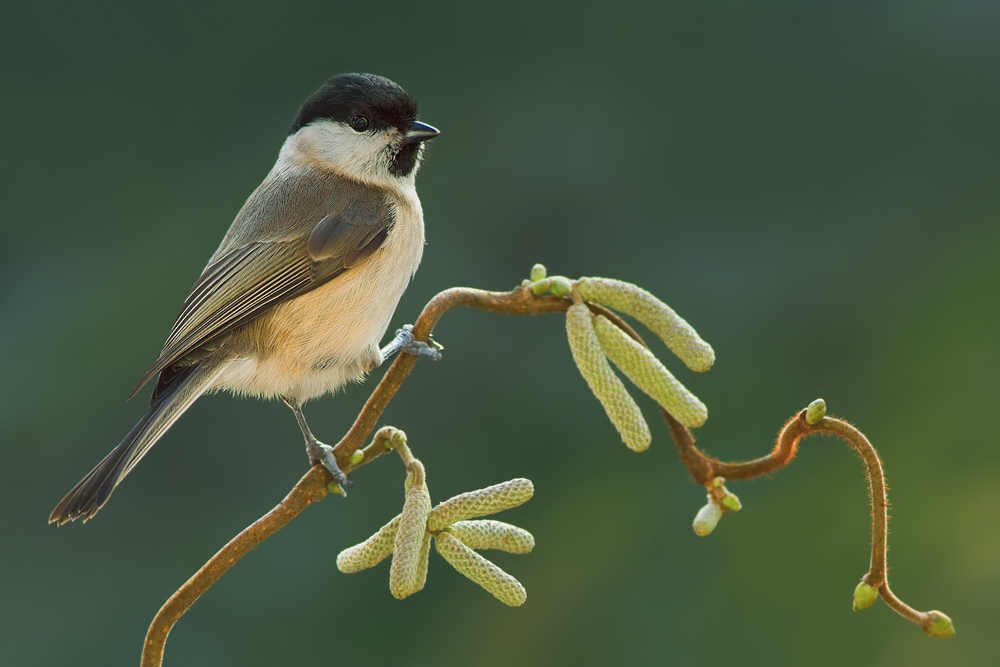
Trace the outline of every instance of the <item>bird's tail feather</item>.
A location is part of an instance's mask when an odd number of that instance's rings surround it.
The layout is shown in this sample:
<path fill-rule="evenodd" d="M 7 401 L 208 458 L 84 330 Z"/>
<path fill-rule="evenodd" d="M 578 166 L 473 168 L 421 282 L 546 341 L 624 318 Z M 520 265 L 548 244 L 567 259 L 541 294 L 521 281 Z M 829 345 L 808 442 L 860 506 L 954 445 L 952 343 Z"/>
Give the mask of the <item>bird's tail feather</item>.
<path fill-rule="evenodd" d="M 150 408 L 118 446 L 74 487 L 57 506 L 50 515 L 49 522 L 61 525 L 81 517 L 86 521 L 93 517 L 107 501 L 116 486 L 192 403 L 207 390 L 222 371 L 226 360 L 209 357 L 197 365 L 182 370 L 172 377 L 170 382 L 152 402 Z"/>

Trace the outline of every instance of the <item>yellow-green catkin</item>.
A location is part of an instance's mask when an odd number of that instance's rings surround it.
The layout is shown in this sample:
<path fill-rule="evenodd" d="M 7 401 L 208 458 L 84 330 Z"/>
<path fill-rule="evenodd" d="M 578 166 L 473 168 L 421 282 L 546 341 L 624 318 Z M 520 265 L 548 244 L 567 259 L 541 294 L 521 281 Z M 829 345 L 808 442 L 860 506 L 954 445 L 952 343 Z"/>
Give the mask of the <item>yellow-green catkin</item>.
<path fill-rule="evenodd" d="M 438 553 L 459 572 L 481 586 L 503 602 L 511 606 L 520 606 L 526 600 L 526 591 L 518 581 L 500 568 L 468 547 L 448 532 L 441 532 L 436 536 L 435 543 Z"/>
<path fill-rule="evenodd" d="M 366 541 L 342 551 L 337 558 L 338 569 L 345 573 L 353 573 L 376 565 L 392 553 L 395 539 L 401 516 L 398 515 Z"/>
<path fill-rule="evenodd" d="M 589 308 L 581 303 L 568 308 L 566 323 L 568 339 L 575 363 L 592 391 L 603 406 L 609 418 L 619 432 L 626 445 L 635 451 L 642 451 L 649 447 L 651 439 L 650 431 L 637 405 L 608 363 L 597 337 Z"/>
<path fill-rule="evenodd" d="M 406 493 L 406 498 L 393 545 L 393 556 L 390 572 L 390 591 L 395 597 L 402 599 L 419 590 L 419 583 L 421 562 L 420 557 L 426 533 L 427 517 L 431 507 L 430 495 L 424 481 L 424 471 L 419 461 L 413 461 L 408 479 L 412 481 Z"/>
<path fill-rule="evenodd" d="M 706 536 L 713 532 L 722 516 L 723 512 L 721 508 L 714 504 L 710 499 L 708 503 L 699 510 L 693 523 L 694 532 L 699 536 Z"/>
<path fill-rule="evenodd" d="M 684 319 L 677 315 L 671 308 L 647 291 L 631 283 L 606 278 L 584 277 L 577 282 L 577 287 L 582 297 L 634 317 L 659 336 L 673 353 L 677 356 L 691 369 L 699 372 L 708 370 L 714 362 L 715 355 L 713 350 Z"/>
<path fill-rule="evenodd" d="M 448 527 L 447 531 L 471 549 L 497 549 L 513 553 L 528 553 L 533 549 L 535 542 L 534 537 L 527 531 L 507 523 L 493 520 L 458 521 Z"/>
<path fill-rule="evenodd" d="M 427 518 L 427 526 L 432 530 L 441 530 L 456 522 L 496 513 L 519 505 L 530 499 L 533 494 L 533 484 L 529 479 L 518 478 L 506 482 L 475 491 L 461 494 L 441 503 L 432 509 Z"/>
<path fill-rule="evenodd" d="M 424 539 L 420 551 L 417 574 L 417 583 L 414 592 L 416 592 L 423 589 L 426 582 L 429 558 L 429 552 L 432 535 L 425 531 Z"/>
<path fill-rule="evenodd" d="M 628 378 L 640 389 L 652 398 L 684 425 L 691 428 L 701 426 L 707 418 L 707 407 L 670 373 L 652 353 L 603 316 L 599 315 L 594 319 L 594 328 L 603 351 Z"/>

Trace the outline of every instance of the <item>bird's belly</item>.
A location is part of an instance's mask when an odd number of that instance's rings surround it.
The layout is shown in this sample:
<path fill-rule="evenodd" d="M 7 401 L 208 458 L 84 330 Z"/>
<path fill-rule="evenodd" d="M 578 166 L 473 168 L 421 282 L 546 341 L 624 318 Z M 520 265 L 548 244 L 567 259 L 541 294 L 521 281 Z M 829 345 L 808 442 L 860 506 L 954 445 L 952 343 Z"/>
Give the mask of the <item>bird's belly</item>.
<path fill-rule="evenodd" d="M 335 390 L 349 381 L 362 379 L 365 373 L 382 362 L 379 344 L 386 331 L 399 300 L 422 255 L 423 237 L 422 224 L 416 239 L 397 226 L 383 246 L 364 261 L 319 288 L 279 305 L 250 324 L 239 335 L 238 345 L 247 351 L 230 366 L 216 386 L 240 393 L 263 397 L 288 396 L 304 401 Z"/>

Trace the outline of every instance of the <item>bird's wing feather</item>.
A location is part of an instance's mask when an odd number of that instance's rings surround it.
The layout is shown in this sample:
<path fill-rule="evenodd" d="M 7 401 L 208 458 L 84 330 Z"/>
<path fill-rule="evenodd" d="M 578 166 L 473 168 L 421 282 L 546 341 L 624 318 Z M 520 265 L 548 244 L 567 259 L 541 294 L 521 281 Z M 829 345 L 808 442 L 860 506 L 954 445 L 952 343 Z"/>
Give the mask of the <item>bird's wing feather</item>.
<path fill-rule="evenodd" d="M 343 210 L 320 219 L 307 233 L 290 240 L 256 241 L 237 246 L 212 261 L 193 288 L 174 324 L 159 358 L 139 382 L 132 395 L 153 376 L 181 360 L 201 346 L 264 313 L 278 304 L 319 287 L 366 259 L 383 244 L 394 222 L 394 209 L 382 195 L 372 192 L 357 197 Z"/>

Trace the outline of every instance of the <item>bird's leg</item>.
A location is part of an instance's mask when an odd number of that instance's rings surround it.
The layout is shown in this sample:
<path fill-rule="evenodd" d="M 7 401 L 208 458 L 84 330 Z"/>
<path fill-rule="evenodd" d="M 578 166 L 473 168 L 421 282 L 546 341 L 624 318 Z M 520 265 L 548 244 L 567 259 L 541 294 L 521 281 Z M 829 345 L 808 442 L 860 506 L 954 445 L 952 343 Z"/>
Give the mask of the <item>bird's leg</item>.
<path fill-rule="evenodd" d="M 329 472 L 340 487 L 342 496 L 346 496 L 344 488 L 352 485 L 351 481 L 339 467 L 333 454 L 333 448 L 318 441 L 312 433 L 306 421 L 300 405 L 296 399 L 282 396 L 282 400 L 293 410 L 300 428 L 305 439 L 307 451 L 311 464 L 321 463 L 325 469 Z"/>
<path fill-rule="evenodd" d="M 440 360 L 443 347 L 431 338 L 427 342 L 415 340 L 412 330 L 412 325 L 404 325 L 396 334 L 395 338 L 380 351 L 384 360 L 388 359 L 400 352 L 403 352 L 420 356 L 425 356 L 435 361 Z"/>

